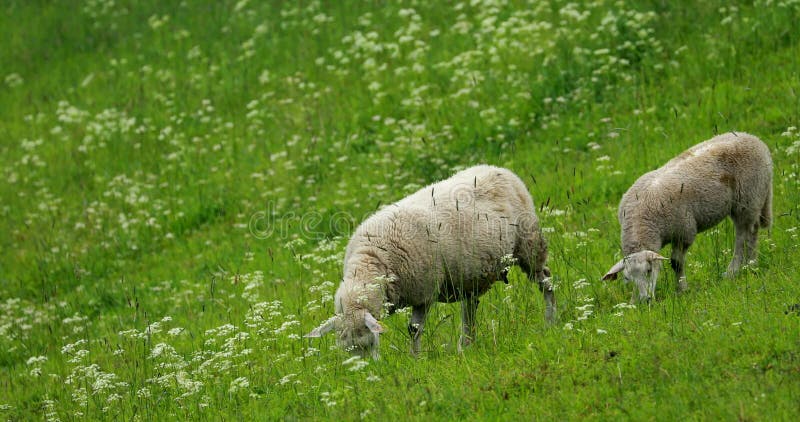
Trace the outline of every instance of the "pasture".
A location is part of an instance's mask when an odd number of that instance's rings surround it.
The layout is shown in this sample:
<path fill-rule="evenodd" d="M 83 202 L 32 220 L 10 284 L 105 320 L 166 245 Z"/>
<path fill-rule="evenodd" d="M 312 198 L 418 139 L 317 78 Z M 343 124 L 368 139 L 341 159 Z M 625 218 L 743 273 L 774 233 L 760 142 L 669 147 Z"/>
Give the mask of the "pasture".
<path fill-rule="evenodd" d="M 95 0 L 60 2 L 8 0 L 0 5 L 0 322 L 0 420 L 440 420 L 469 419 L 798 420 L 800 408 L 800 2 L 794 0 L 714 1 L 593 1 L 336 2 Z M 380 361 L 353 358 L 335 346 L 334 335 L 312 340 L 301 337 L 331 315 L 346 242 L 357 224 L 376 209 L 478 162 L 508 167 L 527 183 L 549 243 L 549 258 L 559 310 L 555 324 L 545 323 L 543 295 L 517 269 L 483 297 L 478 313 L 477 341 L 462 353 L 456 352 L 461 315 L 458 305 L 438 304 L 429 315 L 419 359 L 408 354 L 407 310 L 384 319 Z M 760 233 L 759 262 L 731 280 L 721 276 L 732 256 L 734 232 L 729 220 L 698 236 L 687 257 L 688 292 L 677 295 L 674 276 L 665 263 L 653 303 L 630 305 L 632 285 L 599 280 L 621 256 L 617 204 L 630 183 L 694 144 L 730 130 L 753 133 L 769 145 L 774 163 L 774 227 Z"/>

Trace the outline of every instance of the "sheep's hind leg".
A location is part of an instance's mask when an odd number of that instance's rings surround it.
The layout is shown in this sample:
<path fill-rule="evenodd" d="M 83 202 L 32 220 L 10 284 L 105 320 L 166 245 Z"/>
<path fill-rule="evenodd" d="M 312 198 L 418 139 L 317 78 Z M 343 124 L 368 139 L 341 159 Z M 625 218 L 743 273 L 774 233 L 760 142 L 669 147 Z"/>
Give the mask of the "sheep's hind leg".
<path fill-rule="evenodd" d="M 420 340 L 423 330 L 424 324 L 428 310 L 428 306 L 413 306 L 408 330 L 411 338 L 411 354 L 416 357 L 420 351 Z"/>
<path fill-rule="evenodd" d="M 758 260 L 758 225 L 752 225 L 746 235 L 747 237 L 745 241 L 745 253 L 744 255 L 747 261 L 745 262 L 749 265 L 756 265 Z"/>
<path fill-rule="evenodd" d="M 459 352 L 462 352 L 464 348 L 472 343 L 475 339 L 475 318 L 479 301 L 478 296 L 472 296 L 462 300 L 461 306 L 462 308 L 462 333 L 458 347 Z"/>
<path fill-rule="evenodd" d="M 735 240 L 734 255 L 724 275 L 726 278 L 732 278 L 736 276 L 742 264 L 747 263 L 745 259 L 751 259 L 756 249 L 757 239 L 757 230 L 755 224 L 748 222 L 735 222 Z"/>

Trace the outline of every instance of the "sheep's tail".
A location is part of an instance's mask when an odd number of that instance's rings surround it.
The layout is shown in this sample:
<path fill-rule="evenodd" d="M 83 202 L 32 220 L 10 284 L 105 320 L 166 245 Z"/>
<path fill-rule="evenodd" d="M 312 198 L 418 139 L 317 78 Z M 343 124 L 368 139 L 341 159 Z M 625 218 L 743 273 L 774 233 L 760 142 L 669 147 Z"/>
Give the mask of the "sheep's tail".
<path fill-rule="evenodd" d="M 767 196 L 763 205 L 760 216 L 759 220 L 759 224 L 761 228 L 769 229 L 772 223 L 772 208 L 773 190 L 771 181 L 770 180 Z"/>

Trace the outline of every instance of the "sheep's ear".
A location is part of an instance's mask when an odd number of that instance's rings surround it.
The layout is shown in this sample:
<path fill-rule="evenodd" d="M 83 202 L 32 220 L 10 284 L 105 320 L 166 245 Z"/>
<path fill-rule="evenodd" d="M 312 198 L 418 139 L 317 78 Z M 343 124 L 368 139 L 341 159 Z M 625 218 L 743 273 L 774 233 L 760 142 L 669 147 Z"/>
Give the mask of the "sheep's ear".
<path fill-rule="evenodd" d="M 365 314 L 365 323 L 372 333 L 377 334 L 383 333 L 384 329 L 377 320 L 368 310 Z"/>
<path fill-rule="evenodd" d="M 609 280 L 613 280 L 617 279 L 618 275 L 618 273 L 624 269 L 624 259 L 619 261 L 603 276 L 602 280 L 606 281 Z"/>
<path fill-rule="evenodd" d="M 655 252 L 651 251 L 647 251 L 646 256 L 646 257 L 649 261 L 662 260 L 669 260 L 669 258 L 667 258 Z"/>
<path fill-rule="evenodd" d="M 332 331 L 339 316 L 335 316 L 330 318 L 314 329 L 303 337 L 312 338 L 320 337 Z"/>

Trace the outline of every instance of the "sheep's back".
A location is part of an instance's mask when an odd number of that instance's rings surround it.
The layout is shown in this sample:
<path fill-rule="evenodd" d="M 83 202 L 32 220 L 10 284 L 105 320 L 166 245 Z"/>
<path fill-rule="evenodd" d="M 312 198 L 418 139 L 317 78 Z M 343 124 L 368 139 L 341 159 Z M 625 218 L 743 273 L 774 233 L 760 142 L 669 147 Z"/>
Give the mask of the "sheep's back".
<path fill-rule="evenodd" d="M 348 248 L 348 255 L 368 249 L 382 258 L 407 292 L 400 292 L 401 296 L 416 296 L 408 299 L 412 303 L 427 300 L 446 283 L 458 289 L 479 293 L 487 289 L 494 280 L 487 280 L 487 273 L 499 268 L 501 256 L 514 253 L 520 225 L 538 228 L 531 197 L 522 181 L 510 171 L 492 166 L 476 166 L 458 173 L 450 178 L 425 187 L 394 204 L 388 205 L 363 222 L 356 231 Z"/>
<path fill-rule="evenodd" d="M 689 217 L 695 221 L 697 233 L 710 228 L 732 213 L 761 209 L 771 182 L 772 165 L 768 147 L 756 137 L 745 133 L 727 133 L 693 146 L 669 161 L 659 169 L 647 173 L 638 179 L 625 194 L 621 202 L 618 216 L 622 224 L 626 218 L 642 218 L 637 215 L 652 216 L 663 221 L 661 225 L 665 226 L 674 219 L 674 226 L 684 225 Z"/>

